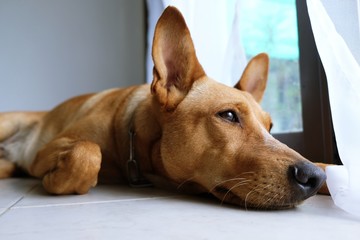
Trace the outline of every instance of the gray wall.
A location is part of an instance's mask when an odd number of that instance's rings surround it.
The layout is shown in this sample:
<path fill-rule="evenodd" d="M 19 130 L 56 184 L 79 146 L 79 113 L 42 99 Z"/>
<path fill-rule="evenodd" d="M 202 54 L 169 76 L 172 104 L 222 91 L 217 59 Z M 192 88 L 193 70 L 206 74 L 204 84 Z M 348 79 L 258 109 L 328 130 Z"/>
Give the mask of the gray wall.
<path fill-rule="evenodd" d="M 0 0 L 0 111 L 27 110 L 45 110 L 53 107 L 62 101 L 72 96 L 114 87 L 126 86 L 145 82 L 145 4 L 143 0 L 29 0 L 25 1 L 17 0 Z"/>

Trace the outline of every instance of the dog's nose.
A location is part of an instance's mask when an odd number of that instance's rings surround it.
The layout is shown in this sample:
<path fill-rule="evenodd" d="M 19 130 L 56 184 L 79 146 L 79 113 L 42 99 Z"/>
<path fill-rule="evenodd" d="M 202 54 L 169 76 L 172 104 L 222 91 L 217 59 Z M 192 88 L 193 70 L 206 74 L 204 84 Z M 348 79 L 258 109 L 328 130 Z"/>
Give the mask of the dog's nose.
<path fill-rule="evenodd" d="M 305 199 L 315 194 L 324 183 L 326 176 L 323 170 L 313 164 L 306 162 L 301 162 L 289 167 L 290 180 L 294 183 L 297 190 L 298 198 L 302 198 Z"/>

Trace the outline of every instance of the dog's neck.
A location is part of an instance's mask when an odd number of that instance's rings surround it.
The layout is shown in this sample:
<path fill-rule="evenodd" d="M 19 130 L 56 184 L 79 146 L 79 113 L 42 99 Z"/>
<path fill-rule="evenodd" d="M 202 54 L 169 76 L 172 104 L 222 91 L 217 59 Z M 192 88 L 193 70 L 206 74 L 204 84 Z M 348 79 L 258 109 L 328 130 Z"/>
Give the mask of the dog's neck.
<path fill-rule="evenodd" d="M 114 119 L 116 142 L 117 149 L 119 149 L 118 156 L 124 178 L 128 180 L 132 186 L 147 186 L 147 181 L 144 181 L 145 178 L 157 186 L 165 188 L 174 189 L 177 184 L 172 184 L 168 177 L 167 173 L 163 166 L 163 160 L 161 154 L 161 144 L 163 120 L 162 117 L 164 115 L 158 102 L 154 97 L 150 96 L 150 86 L 146 85 L 132 91 L 127 99 L 127 107 L 124 111 L 118 112 Z"/>
<path fill-rule="evenodd" d="M 163 164 L 164 159 L 162 159 L 161 150 L 161 145 L 162 131 L 161 126 L 163 126 L 161 117 L 164 113 L 161 113 L 160 107 L 155 99 L 149 101 L 145 100 L 144 102 L 140 103 L 134 114 L 133 121 L 130 125 L 133 130 L 134 135 L 129 137 L 133 141 L 134 155 L 140 171 L 140 175 L 143 176 L 155 186 L 170 190 L 184 190 L 186 192 L 201 192 L 198 186 L 182 186 L 181 189 L 178 189 L 179 185 L 178 183 L 174 183 L 168 176 Z M 192 189 L 196 188 L 196 190 Z"/>

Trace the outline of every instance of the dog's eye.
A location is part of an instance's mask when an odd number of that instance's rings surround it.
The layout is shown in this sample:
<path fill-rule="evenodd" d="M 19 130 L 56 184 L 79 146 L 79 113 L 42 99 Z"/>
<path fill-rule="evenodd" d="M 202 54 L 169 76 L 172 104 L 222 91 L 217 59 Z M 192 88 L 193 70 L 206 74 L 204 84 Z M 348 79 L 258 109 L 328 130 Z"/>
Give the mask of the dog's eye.
<path fill-rule="evenodd" d="M 234 111 L 230 110 L 226 110 L 228 111 L 225 111 L 218 113 L 218 116 L 225 120 L 226 120 L 233 123 L 240 123 L 239 119 L 237 115 Z"/>

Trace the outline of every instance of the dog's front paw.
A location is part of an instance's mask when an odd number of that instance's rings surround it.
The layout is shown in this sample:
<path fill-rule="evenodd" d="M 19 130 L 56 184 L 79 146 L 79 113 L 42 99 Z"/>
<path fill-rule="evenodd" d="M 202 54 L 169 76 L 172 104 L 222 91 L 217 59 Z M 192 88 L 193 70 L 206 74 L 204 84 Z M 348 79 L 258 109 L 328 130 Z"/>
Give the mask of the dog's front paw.
<path fill-rule="evenodd" d="M 101 163 L 101 154 L 99 146 L 90 142 L 83 141 L 75 143 L 70 151 L 62 154 L 55 168 L 46 174 L 43 179 L 44 188 L 49 192 L 55 194 L 84 194 L 88 192 L 90 188 L 96 186 Z"/>
<path fill-rule="evenodd" d="M 101 152 L 100 148 L 97 144 L 87 141 L 72 141 L 68 139 L 58 139 L 50 144 L 39 152 L 37 158 L 39 161 L 35 162 L 35 165 L 32 170 L 33 175 L 43 178 L 43 185 L 46 191 L 53 194 L 84 194 L 88 192 L 90 188 L 96 186 L 99 172 L 101 165 Z"/>

